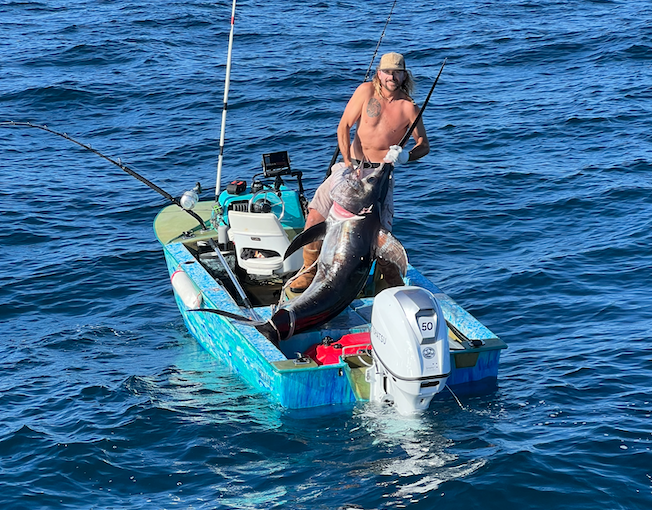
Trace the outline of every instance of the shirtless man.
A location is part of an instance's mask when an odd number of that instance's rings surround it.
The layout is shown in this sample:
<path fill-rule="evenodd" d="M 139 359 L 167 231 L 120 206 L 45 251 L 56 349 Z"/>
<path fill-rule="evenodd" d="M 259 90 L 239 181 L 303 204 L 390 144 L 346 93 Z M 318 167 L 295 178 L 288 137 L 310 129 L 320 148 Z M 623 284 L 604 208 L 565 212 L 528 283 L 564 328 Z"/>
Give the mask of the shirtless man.
<path fill-rule="evenodd" d="M 320 186 L 309 206 L 309 212 L 305 225 L 306 229 L 325 220 L 332 204 L 330 189 L 342 179 L 342 174 L 348 169 L 354 169 L 361 177 L 383 163 L 402 164 L 424 157 L 430 150 L 425 129 L 420 119 L 412 134 L 416 145 L 408 152 L 404 152 L 398 144 L 418 115 L 419 109 L 411 98 L 412 80 L 402 55 L 394 52 L 383 55 L 373 80 L 362 84 L 357 88 L 347 105 L 340 121 L 337 132 L 342 161 L 332 166 L 332 174 Z M 316 272 L 316 262 L 321 248 L 321 241 L 304 246 L 304 268 L 312 267 L 291 283 L 290 291 L 301 292 L 310 285 Z M 381 215 L 381 222 L 386 229 L 391 230 L 393 211 L 392 185 L 390 187 Z M 351 143 L 351 130 L 356 124 L 357 130 Z"/>

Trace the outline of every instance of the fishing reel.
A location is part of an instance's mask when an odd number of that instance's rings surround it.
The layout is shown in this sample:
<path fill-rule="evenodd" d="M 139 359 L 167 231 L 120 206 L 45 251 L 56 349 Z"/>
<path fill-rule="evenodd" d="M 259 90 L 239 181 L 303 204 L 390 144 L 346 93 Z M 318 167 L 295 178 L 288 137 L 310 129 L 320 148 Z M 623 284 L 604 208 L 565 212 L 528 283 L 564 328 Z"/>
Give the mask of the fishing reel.
<path fill-rule="evenodd" d="M 179 201 L 182 208 L 186 210 L 192 210 L 195 206 L 199 200 L 199 195 L 201 192 L 201 185 L 198 181 L 192 190 L 184 192 Z"/>

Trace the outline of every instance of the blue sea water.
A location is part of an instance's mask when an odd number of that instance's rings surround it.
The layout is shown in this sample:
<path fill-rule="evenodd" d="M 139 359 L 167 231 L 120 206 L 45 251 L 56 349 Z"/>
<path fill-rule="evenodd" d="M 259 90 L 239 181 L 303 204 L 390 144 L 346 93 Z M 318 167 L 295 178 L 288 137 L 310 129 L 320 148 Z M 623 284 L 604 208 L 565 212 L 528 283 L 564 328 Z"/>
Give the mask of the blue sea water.
<path fill-rule="evenodd" d="M 418 268 L 510 345 L 502 355 L 498 391 L 489 395 L 439 401 L 422 417 L 407 419 L 367 404 L 321 412 L 285 412 L 201 350 L 185 329 L 173 299 L 163 256 L 151 226 L 165 200 L 118 168 L 64 140 L 37 129 L 0 127 L 0 502 L 4 508 L 338 509 L 350 503 L 368 509 L 529 508 L 652 509 L 652 253 L 652 24 L 652 4 L 646 0 L 411 0 L 398 0 L 380 50 L 403 52 L 417 82 L 416 101 L 422 103 L 445 57 L 446 66 L 424 117 L 433 150 L 426 158 L 397 170 L 395 231 Z M 175 196 L 199 182 L 214 186 L 231 7 L 226 1 L 0 0 L 0 120 L 29 121 L 58 130 L 121 160 Z M 303 169 L 309 194 L 320 184 L 334 148 L 336 126 L 348 98 L 364 77 L 392 4 L 388 1 L 245 1 L 237 9 L 223 181 L 250 177 L 259 168 L 261 153 L 288 149 L 294 168 Z"/>

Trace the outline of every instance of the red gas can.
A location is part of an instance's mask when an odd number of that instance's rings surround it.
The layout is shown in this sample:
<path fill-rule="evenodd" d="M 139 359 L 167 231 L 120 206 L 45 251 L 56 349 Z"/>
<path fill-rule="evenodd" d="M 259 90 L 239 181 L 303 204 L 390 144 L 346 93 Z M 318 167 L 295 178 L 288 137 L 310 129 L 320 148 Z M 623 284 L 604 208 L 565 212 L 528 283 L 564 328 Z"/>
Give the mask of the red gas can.
<path fill-rule="evenodd" d="M 340 356 L 366 353 L 372 349 L 369 332 L 362 332 L 360 333 L 353 333 L 342 336 L 339 340 L 335 341 L 329 338 L 324 339 L 324 342 L 310 348 L 305 354 L 313 359 L 320 365 L 338 364 L 340 360 Z"/>

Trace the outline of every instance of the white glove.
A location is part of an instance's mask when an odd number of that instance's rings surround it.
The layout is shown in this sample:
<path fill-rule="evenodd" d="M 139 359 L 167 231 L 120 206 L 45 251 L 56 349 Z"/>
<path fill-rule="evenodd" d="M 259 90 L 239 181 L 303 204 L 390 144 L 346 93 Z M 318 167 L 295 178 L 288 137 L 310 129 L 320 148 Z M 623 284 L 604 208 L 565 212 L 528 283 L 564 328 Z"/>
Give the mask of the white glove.
<path fill-rule="evenodd" d="M 405 151 L 398 145 L 392 145 L 384 158 L 384 161 L 395 165 L 397 163 L 404 164 L 408 162 L 409 158 L 409 152 Z"/>

